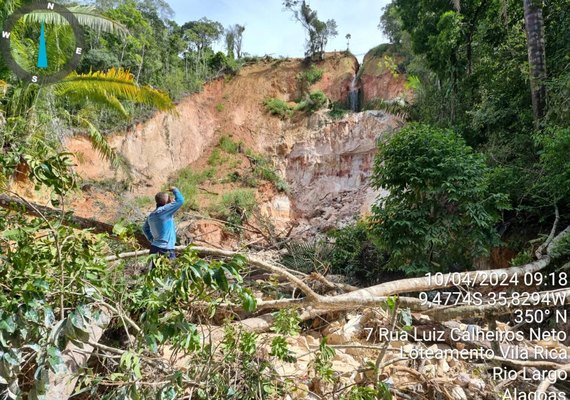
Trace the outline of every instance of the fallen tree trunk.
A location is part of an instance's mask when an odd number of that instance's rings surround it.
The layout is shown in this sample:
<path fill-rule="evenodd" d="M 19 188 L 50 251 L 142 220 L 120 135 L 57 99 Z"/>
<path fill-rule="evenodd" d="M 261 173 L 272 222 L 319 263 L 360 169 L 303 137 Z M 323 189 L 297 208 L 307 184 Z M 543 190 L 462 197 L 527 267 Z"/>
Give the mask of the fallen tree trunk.
<path fill-rule="evenodd" d="M 87 218 L 77 216 L 70 212 L 65 212 L 62 216 L 62 211 L 57 209 L 40 205 L 36 203 L 30 202 L 20 197 L 5 195 L 7 194 L 0 194 L 0 207 L 7 209 L 25 213 L 26 214 L 44 218 L 61 219 L 62 224 L 79 229 L 88 229 L 95 233 L 106 233 L 113 236 L 113 225 L 108 224 L 103 222 Z M 150 244 L 142 232 L 137 232 L 134 236 L 138 243 L 145 248 L 149 248 Z"/>
<path fill-rule="evenodd" d="M 469 280 L 474 287 L 492 276 L 509 277 L 540 271 L 550 264 L 551 260 L 549 254 L 554 244 L 563 236 L 570 233 L 570 226 L 549 242 L 547 254 L 540 259 L 525 265 L 501 269 L 444 274 L 441 280 L 443 284 L 435 284 L 430 277 L 413 278 L 383 283 L 372 287 L 359 289 L 351 292 L 334 296 L 323 296 L 316 293 L 301 280 L 282 268 L 267 262 L 246 256 L 251 265 L 283 277 L 303 291 L 307 297 L 303 299 L 288 299 L 264 302 L 259 300 L 260 309 L 294 307 L 303 308 L 301 315 L 301 320 L 307 320 L 334 311 L 354 309 L 365 307 L 378 306 L 385 302 L 387 297 L 404 293 L 438 290 L 453 286 L 454 281 L 462 281 Z M 427 312 L 439 320 L 451 319 L 469 312 L 479 315 L 494 310 L 501 311 L 501 307 L 493 305 L 453 307 L 436 307 L 428 303 L 422 305 L 419 299 L 401 297 L 402 305 L 416 311 L 422 311 Z M 273 318 L 270 314 L 249 318 L 239 322 L 240 325 L 257 332 L 267 331 L 271 326 Z M 232 257 L 240 253 L 231 251 L 214 249 L 202 247 L 193 247 L 199 256 L 224 257 Z M 107 262 L 119 259 L 146 255 L 149 251 L 138 251 L 115 256 L 106 257 Z M 184 250 L 188 246 L 179 246 L 175 250 Z M 551 296 L 551 292 L 544 292 L 542 296 Z"/>
<path fill-rule="evenodd" d="M 432 278 L 426 277 L 414 278 L 392 281 L 334 296 L 323 296 L 316 293 L 302 280 L 284 268 L 250 256 L 246 258 L 251 265 L 282 277 L 301 290 L 306 295 L 304 299 L 289 299 L 278 301 L 259 303 L 262 308 L 302 307 L 301 320 L 311 319 L 332 311 L 345 310 L 380 305 L 389 296 L 407 293 L 438 290 L 453 286 L 453 282 L 469 280 L 473 287 L 492 276 L 510 277 L 540 271 L 550 264 L 551 258 L 549 254 L 553 246 L 563 236 L 570 233 L 570 226 L 553 238 L 554 229 L 547 242 L 547 255 L 536 254 L 542 258 L 525 265 L 509 268 L 448 274 L 443 274 L 441 278 L 442 284 L 435 284 Z M 410 298 L 401 298 L 402 306 L 418 311 L 426 311 L 438 320 L 450 319 L 466 313 L 481 313 L 491 311 L 495 306 L 486 305 L 482 307 L 468 306 L 453 308 L 434 307 L 429 304 L 422 305 L 418 299 Z M 61 217 L 61 211 L 31 203 L 21 198 L 0 194 L 0 207 L 14 209 L 23 208 L 26 213 L 41 216 Z M 94 220 L 74 216 L 68 212 L 63 219 L 63 222 L 80 228 L 112 234 L 113 229 L 111 225 Z M 242 320 L 241 325 L 258 332 L 268 330 L 273 320 L 271 314 Z M 227 258 L 235 256 L 238 252 L 200 247 L 193 247 L 199 256 L 222 257 Z M 106 257 L 106 261 L 142 256 L 148 254 L 148 250 L 143 250 Z M 148 242 L 142 233 L 138 233 L 135 238 L 143 247 L 148 247 Z M 184 250 L 188 246 L 178 246 L 176 250 Z"/>

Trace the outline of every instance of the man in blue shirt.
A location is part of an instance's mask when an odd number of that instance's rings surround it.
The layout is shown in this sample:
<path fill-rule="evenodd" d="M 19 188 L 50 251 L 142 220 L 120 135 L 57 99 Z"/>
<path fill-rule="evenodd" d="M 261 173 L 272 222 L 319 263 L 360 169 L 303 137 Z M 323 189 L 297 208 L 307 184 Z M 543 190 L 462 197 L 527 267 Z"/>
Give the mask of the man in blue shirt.
<path fill-rule="evenodd" d="M 156 208 L 147 218 L 143 227 L 143 231 L 146 237 L 151 243 L 151 247 L 150 254 L 162 254 L 167 255 L 169 259 L 175 259 L 175 254 L 174 249 L 176 242 L 176 232 L 173 214 L 184 204 L 184 197 L 176 187 L 170 189 L 174 196 L 174 201 L 167 192 L 160 192 L 155 195 Z"/>

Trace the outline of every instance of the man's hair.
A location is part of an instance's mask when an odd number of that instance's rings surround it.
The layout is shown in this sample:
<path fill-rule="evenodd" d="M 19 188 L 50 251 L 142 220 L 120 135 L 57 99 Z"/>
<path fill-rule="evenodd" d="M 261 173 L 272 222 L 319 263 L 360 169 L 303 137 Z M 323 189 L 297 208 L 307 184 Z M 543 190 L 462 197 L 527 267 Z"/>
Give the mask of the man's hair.
<path fill-rule="evenodd" d="M 159 207 L 163 206 L 167 204 L 169 200 L 169 194 L 166 192 L 160 192 L 155 195 L 155 199 L 157 207 Z"/>

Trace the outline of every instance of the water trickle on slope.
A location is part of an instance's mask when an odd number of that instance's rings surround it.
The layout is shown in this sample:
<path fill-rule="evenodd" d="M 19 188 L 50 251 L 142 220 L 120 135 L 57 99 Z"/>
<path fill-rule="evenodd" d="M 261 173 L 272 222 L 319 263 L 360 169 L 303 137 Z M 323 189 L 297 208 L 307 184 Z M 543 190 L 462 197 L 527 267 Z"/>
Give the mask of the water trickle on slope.
<path fill-rule="evenodd" d="M 349 91 L 348 100 L 350 110 L 354 112 L 359 112 L 361 107 L 360 106 L 360 89 L 358 85 L 358 78 L 356 73 L 351 83 Z"/>

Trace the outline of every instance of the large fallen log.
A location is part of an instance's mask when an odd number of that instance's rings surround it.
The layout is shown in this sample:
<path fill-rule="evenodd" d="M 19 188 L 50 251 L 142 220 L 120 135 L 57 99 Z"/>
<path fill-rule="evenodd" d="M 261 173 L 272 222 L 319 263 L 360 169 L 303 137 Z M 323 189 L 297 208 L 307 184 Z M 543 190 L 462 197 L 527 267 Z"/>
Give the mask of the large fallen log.
<path fill-rule="evenodd" d="M 88 229 L 95 233 L 106 233 L 113 236 L 113 225 L 92 219 L 77 216 L 70 212 L 65 212 L 62 216 L 62 211 L 57 209 L 41 205 L 27 200 L 21 197 L 13 196 L 4 194 L 0 194 L 0 207 L 3 208 L 43 218 L 47 218 L 61 220 L 61 224 L 80 229 Z M 133 234 L 139 245 L 145 248 L 149 248 L 150 244 L 142 232 L 138 232 Z"/>
<path fill-rule="evenodd" d="M 378 306 L 385 302 L 387 296 L 398 295 L 405 293 L 439 290 L 454 286 L 453 282 L 469 280 L 474 287 L 493 276 L 510 277 L 540 271 L 550 264 L 551 258 L 549 254 L 556 243 L 565 235 L 570 233 L 570 225 L 549 242 L 547 253 L 541 259 L 521 266 L 499 269 L 458 273 L 442 274 L 442 284 L 436 284 L 429 277 L 412 278 L 388 282 L 373 286 L 334 296 L 323 296 L 316 293 L 299 279 L 283 268 L 258 259 L 254 256 L 245 256 L 251 265 L 283 277 L 304 292 L 307 297 L 302 299 L 288 299 L 273 301 L 258 301 L 261 309 L 276 309 L 290 307 L 302 308 L 301 320 L 307 320 L 334 311 L 355 309 L 373 306 Z M 422 304 L 419 299 L 411 298 L 400 298 L 403 306 L 413 310 L 427 312 L 434 318 L 440 320 L 451 319 L 469 312 L 474 316 L 479 315 L 492 311 L 505 312 L 505 308 L 496 305 L 449 307 L 437 307 L 430 303 Z M 238 323 L 251 330 L 258 332 L 265 332 L 272 326 L 273 317 L 269 314 L 244 319 Z M 241 253 L 225 250 L 214 249 L 202 247 L 193 247 L 199 256 L 222 257 L 232 257 Z M 145 250 L 107 257 L 107 261 L 147 255 L 149 252 Z M 543 292 L 541 296 L 552 296 L 553 292 Z M 184 250 L 188 246 L 178 246 L 176 250 Z"/>
<path fill-rule="evenodd" d="M 301 290 L 306 295 L 304 299 L 289 299 L 272 302 L 260 302 L 260 306 L 268 308 L 281 308 L 287 306 L 303 307 L 302 320 L 310 319 L 337 310 L 345 310 L 379 305 L 385 301 L 387 296 L 417 292 L 438 290 L 453 286 L 453 282 L 469 280 L 475 286 L 492 276 L 502 276 L 509 277 L 540 271 L 551 263 L 550 250 L 560 238 L 570 232 L 570 226 L 553 238 L 552 231 L 548 242 L 546 255 L 536 254 L 541 257 L 536 261 L 524 265 L 509 268 L 448 274 L 443 274 L 442 279 L 443 284 L 436 284 L 429 277 L 412 278 L 388 282 L 334 296 L 323 296 L 316 293 L 304 282 L 286 269 L 252 256 L 246 257 L 251 265 L 282 277 Z M 475 312 L 492 311 L 486 307 L 479 308 L 475 307 L 439 309 L 428 304 L 421 305 L 418 299 L 402 298 L 403 306 L 419 311 L 428 311 L 434 317 L 440 320 L 461 315 L 465 311 Z M 0 207 L 14 209 L 23 208 L 25 212 L 35 215 L 61 217 L 61 211 L 31 203 L 24 199 L 12 196 L 0 195 Z M 112 234 L 113 226 L 98 221 L 74 216 L 68 212 L 62 222 L 81 228 Z M 272 315 L 264 315 L 243 320 L 239 323 L 258 332 L 267 330 L 272 324 Z M 193 247 L 199 256 L 204 256 L 229 258 L 241 253 L 231 251 L 201 247 Z M 106 261 L 142 256 L 148 254 L 148 249 L 114 256 L 106 257 Z M 138 233 L 135 238 L 143 247 L 148 247 L 148 242 L 142 233 Z M 188 246 L 178 246 L 176 250 L 184 250 Z"/>

